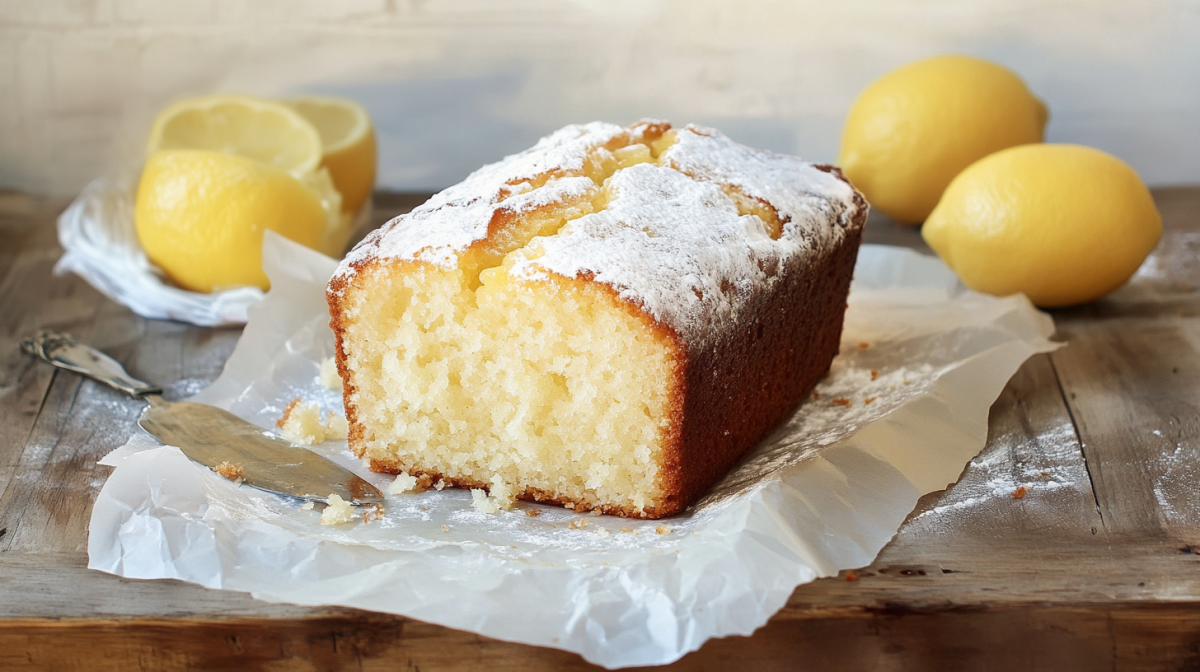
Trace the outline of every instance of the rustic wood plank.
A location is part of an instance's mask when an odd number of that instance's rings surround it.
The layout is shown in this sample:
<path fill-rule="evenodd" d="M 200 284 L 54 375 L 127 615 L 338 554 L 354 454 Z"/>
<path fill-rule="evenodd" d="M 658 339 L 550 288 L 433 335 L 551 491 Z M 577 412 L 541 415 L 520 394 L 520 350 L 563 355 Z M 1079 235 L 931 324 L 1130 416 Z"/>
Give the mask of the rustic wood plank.
<path fill-rule="evenodd" d="M 1200 630 L 1200 603 L 1186 603 L 1034 606 L 997 609 L 880 610 L 872 619 L 828 618 L 815 621 L 776 619 L 750 637 L 732 637 L 710 641 L 675 664 L 651 669 L 685 672 L 724 670 L 905 670 L 1137 670 L 1194 669 L 1199 662 L 1195 633 Z M 351 618 L 280 620 L 265 630 L 256 619 L 233 618 L 216 622 L 197 622 L 186 618 L 70 621 L 13 620 L 0 633 L 0 667 L 6 670 L 82 670 L 100 672 L 134 669 L 173 670 L 400 670 L 497 672 L 535 670 L 595 671 L 601 669 L 565 652 L 510 643 L 412 621 L 400 623 L 386 617 L 361 614 Z"/>
<path fill-rule="evenodd" d="M 1200 319 L 1172 317 L 1091 319 L 1063 315 L 1059 329 L 1071 345 L 1052 357 L 1081 436 L 1104 524 L 1107 530 L 1129 534 L 1164 535 L 1192 543 L 1200 527 L 1200 418 Z"/>

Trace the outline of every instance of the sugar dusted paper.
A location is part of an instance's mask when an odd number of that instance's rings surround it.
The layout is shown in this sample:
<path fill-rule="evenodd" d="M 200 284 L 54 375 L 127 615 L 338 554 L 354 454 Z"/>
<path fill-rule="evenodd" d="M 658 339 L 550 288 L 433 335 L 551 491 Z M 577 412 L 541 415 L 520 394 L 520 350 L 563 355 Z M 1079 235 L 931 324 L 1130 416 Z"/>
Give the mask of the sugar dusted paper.
<path fill-rule="evenodd" d="M 672 662 L 714 637 L 751 633 L 781 608 L 797 585 L 872 562 L 922 495 L 948 486 L 986 442 L 988 409 L 1017 368 L 1031 355 L 1052 350 L 1053 322 L 1022 297 L 994 298 L 963 290 L 942 263 L 903 249 L 867 245 L 860 252 L 841 349 L 830 374 L 791 419 L 698 503 L 681 516 L 661 521 L 634 521 L 526 503 L 492 516 L 473 509 L 469 492 L 451 489 L 389 496 L 383 519 L 329 527 L 318 524 L 319 510 L 300 510 L 300 502 L 232 483 L 139 432 L 102 462 L 116 467 L 95 502 L 89 536 L 89 567 L 131 578 L 176 578 L 212 588 L 250 592 L 258 599 L 312 605 L 341 605 L 399 614 L 496 638 L 575 651 L 590 661 L 611 668 Z M 323 289 L 337 262 L 269 233 L 263 260 L 273 288 L 262 303 L 249 307 L 249 323 L 221 378 L 192 400 L 218 405 L 269 429 L 290 400 L 299 397 L 340 412 L 340 394 L 320 386 L 319 364 L 334 353 Z M 387 491 L 391 476 L 372 474 L 349 453 L 344 440 L 313 447 Z"/>

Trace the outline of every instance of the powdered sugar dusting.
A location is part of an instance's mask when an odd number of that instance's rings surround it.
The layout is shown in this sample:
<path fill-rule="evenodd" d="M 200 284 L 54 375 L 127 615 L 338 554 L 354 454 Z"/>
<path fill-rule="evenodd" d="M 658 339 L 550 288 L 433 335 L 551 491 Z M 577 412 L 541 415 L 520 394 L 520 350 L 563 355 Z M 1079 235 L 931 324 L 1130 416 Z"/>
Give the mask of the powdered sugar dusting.
<path fill-rule="evenodd" d="M 478 169 L 462 182 L 440 192 L 411 212 L 393 219 L 359 243 L 344 259 L 334 277 L 350 275 L 356 267 L 370 258 L 424 261 L 445 268 L 454 268 L 458 254 L 474 243 L 487 237 L 489 224 L 498 211 L 522 212 L 580 195 L 594 186 L 588 178 L 568 176 L 582 170 L 589 152 L 621 136 L 630 134 L 629 129 L 612 124 L 594 122 L 589 124 L 567 126 L 539 141 L 534 147 Z M 521 180 L 530 180 L 548 172 L 557 172 L 569 177 L 551 180 L 541 187 L 522 192 Z M 502 196 L 506 188 L 518 194 L 505 200 Z"/>
<path fill-rule="evenodd" d="M 769 276 L 762 268 L 777 268 L 782 257 L 795 253 L 793 241 L 772 241 L 758 216 L 740 216 L 734 202 L 715 184 L 696 181 L 670 168 L 641 163 L 614 174 L 607 188 L 616 196 L 605 210 L 572 221 L 554 237 L 545 238 L 532 252 L 541 256 L 519 260 L 509 272 L 515 277 L 530 280 L 544 278 L 547 271 L 569 278 L 590 272 L 596 281 L 612 286 L 622 298 L 641 305 L 655 319 L 676 329 L 690 345 L 699 343 L 715 330 L 709 328 L 734 318 L 755 287 L 770 287 L 779 276 Z"/>
<path fill-rule="evenodd" d="M 750 148 L 736 143 L 715 129 L 689 125 L 677 133 L 677 142 L 663 153 L 660 161 L 697 179 L 736 186 L 749 196 L 768 202 L 790 223 L 785 225 L 785 236 L 802 237 L 826 228 L 831 218 L 846 228 L 855 212 L 854 193 L 850 185 L 833 174 L 795 157 Z"/>
<path fill-rule="evenodd" d="M 689 126 L 676 132 L 675 143 L 665 150 L 656 163 L 640 163 L 615 171 L 605 184 L 607 207 L 569 222 L 556 234 L 540 238 L 514 253 L 509 273 L 518 280 L 538 282 L 552 274 L 573 279 L 585 274 L 615 289 L 623 299 L 642 307 L 653 319 L 677 332 L 691 348 L 707 348 L 729 331 L 722 326 L 735 323 L 757 294 L 768 292 L 788 273 L 835 251 L 862 205 L 851 186 L 834 174 L 799 159 L 741 146 L 712 129 Z M 662 129 L 667 123 L 647 121 L 629 128 L 599 122 L 563 128 L 524 152 L 485 167 L 365 239 L 340 265 L 338 276 L 348 276 L 368 258 L 414 260 L 453 269 L 461 252 L 489 235 L 489 225 L 502 210 L 516 214 L 587 195 L 599 188 L 583 173 L 590 155 L 607 155 L 605 148 L 640 141 L 649 128 Z M 742 215 L 728 188 L 775 208 L 783 224 L 781 235 L 773 240 L 758 215 Z"/>
<path fill-rule="evenodd" d="M 543 279 L 547 272 L 573 278 L 585 273 L 617 290 L 622 298 L 642 306 L 651 317 L 677 331 L 691 347 L 704 348 L 724 332 L 719 326 L 736 321 L 757 289 L 768 292 L 783 277 L 779 270 L 799 261 L 814 260 L 835 250 L 858 207 L 853 189 L 843 181 L 799 159 L 746 148 L 707 128 L 701 136 L 689 127 L 678 133 L 678 142 L 663 153 L 658 165 L 638 164 L 615 173 L 606 186 L 612 196 L 605 210 L 574 220 L 552 237 L 546 238 L 510 271 L 513 276 L 527 280 Z M 739 214 L 736 204 L 723 190 L 722 185 L 737 185 L 745 194 L 771 203 L 785 220 L 782 236 L 773 241 L 759 216 Z"/>

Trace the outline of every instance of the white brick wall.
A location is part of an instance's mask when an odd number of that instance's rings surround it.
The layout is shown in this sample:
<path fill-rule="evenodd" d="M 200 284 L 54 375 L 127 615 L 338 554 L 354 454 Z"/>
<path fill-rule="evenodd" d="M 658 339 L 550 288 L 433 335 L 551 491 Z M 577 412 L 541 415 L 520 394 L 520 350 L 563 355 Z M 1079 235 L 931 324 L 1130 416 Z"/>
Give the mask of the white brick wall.
<path fill-rule="evenodd" d="M 563 123 L 601 119 L 626 122 L 646 115 L 713 124 L 742 141 L 823 161 L 835 158 L 843 115 L 860 87 L 890 68 L 930 54 L 957 51 L 993 58 L 1019 71 L 1052 110 L 1049 140 L 1095 145 L 1130 161 L 1152 184 L 1200 182 L 1200 4 L 1189 0 L 985 0 L 803 1 L 635 0 L 413 0 L 245 0 L 0 0 L 0 186 L 59 194 L 72 193 L 94 175 L 136 165 L 147 128 L 157 109 L 177 97 L 226 89 L 268 95 L 303 90 L 345 94 L 364 100 L 376 118 L 381 140 L 381 184 L 396 189 L 428 189 L 450 184 L 478 165 L 520 148 Z"/>

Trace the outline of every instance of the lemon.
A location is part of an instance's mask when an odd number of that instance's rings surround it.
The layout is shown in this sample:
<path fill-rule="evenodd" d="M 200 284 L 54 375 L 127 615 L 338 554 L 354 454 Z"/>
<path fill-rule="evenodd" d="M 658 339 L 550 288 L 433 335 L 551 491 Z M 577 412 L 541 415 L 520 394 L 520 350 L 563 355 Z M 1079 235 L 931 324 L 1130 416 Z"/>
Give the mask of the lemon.
<path fill-rule="evenodd" d="M 221 152 L 202 150 L 177 150 L 156 152 L 147 159 L 137 191 L 135 210 L 135 230 L 146 254 L 177 286 L 194 291 L 209 292 L 247 285 L 268 289 L 269 282 L 261 267 L 263 231 L 271 229 L 299 243 L 319 249 L 328 233 L 330 218 L 317 193 L 284 170 L 250 158 Z"/>
<path fill-rule="evenodd" d="M 1115 157 L 1095 149 L 1075 145 L 1033 144 L 1002 150 L 971 165 L 954 179 L 921 231 L 926 241 L 971 289 L 999 296 L 1022 292 L 1040 307 L 1062 307 L 1095 300 L 1122 285 L 1137 269 L 1162 236 L 1161 218 L 1147 188 L 1133 169 Z"/>
<path fill-rule="evenodd" d="M 192 98 L 180 101 L 164 109 L 155 120 L 146 149 L 147 158 L 163 150 L 183 149 L 216 151 L 252 158 L 297 176 L 314 172 L 320 166 L 322 159 L 321 139 L 317 129 L 300 114 L 286 105 L 247 96 L 222 94 Z"/>
<path fill-rule="evenodd" d="M 985 155 L 1016 145 L 1041 142 L 1048 112 L 1015 73 L 995 63 L 962 55 L 946 55 L 916 62 L 890 72 L 867 87 L 853 103 L 844 127 L 839 163 L 848 178 L 863 193 L 871 205 L 898 222 L 921 223 L 934 208 L 947 185 L 962 170 Z"/>
<path fill-rule="evenodd" d="M 339 98 L 310 96 L 282 101 L 301 115 L 317 129 L 322 145 L 321 165 L 329 170 L 334 184 L 343 197 L 342 208 L 349 212 L 356 212 L 370 196 L 375 181 L 377 157 L 376 137 L 370 117 L 364 108 L 354 101 Z"/>

